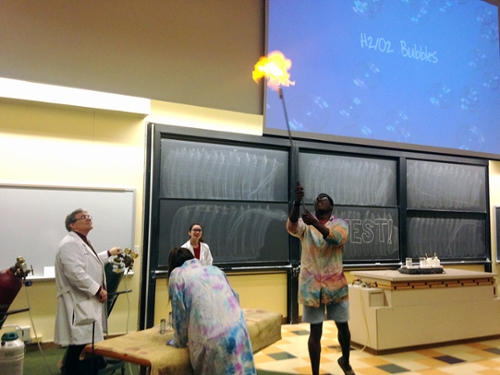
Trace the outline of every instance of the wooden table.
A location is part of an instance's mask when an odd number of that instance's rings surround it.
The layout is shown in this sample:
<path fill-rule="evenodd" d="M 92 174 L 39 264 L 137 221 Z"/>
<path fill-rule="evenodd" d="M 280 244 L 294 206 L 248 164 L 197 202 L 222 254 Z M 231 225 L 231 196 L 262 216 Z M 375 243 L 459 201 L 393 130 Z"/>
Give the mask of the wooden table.
<path fill-rule="evenodd" d="M 135 332 L 99 342 L 94 345 L 94 354 L 141 365 L 141 373 L 153 375 L 189 375 L 194 374 L 189 359 L 188 348 L 176 348 L 166 345 L 167 340 L 173 337 L 173 330 L 168 330 L 163 334 L 159 334 L 159 325 L 149 329 Z M 243 309 L 245 316 L 250 337 L 253 351 L 255 353 L 281 339 L 281 315 L 277 313 L 258 309 Z M 86 345 L 83 355 L 87 358 L 91 356 L 92 346 Z"/>

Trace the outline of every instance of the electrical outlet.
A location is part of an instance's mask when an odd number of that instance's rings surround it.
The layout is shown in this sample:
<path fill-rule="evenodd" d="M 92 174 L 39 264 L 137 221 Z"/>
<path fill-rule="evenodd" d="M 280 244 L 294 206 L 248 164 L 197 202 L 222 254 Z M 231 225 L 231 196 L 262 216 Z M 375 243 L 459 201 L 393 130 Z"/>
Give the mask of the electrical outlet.
<path fill-rule="evenodd" d="M 16 329 L 16 332 L 19 338 L 26 343 L 27 342 L 31 342 L 31 327 L 29 326 L 21 326 Z"/>

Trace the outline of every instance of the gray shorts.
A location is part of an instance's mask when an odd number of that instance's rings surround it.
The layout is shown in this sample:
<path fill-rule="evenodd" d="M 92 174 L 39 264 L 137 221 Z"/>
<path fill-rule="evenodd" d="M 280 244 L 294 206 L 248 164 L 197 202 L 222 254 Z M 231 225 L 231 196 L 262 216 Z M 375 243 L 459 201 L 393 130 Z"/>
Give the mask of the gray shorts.
<path fill-rule="evenodd" d="M 332 320 L 339 323 L 348 322 L 350 318 L 349 307 L 349 301 L 346 301 L 338 303 L 333 303 L 326 305 L 322 304 L 318 307 L 307 306 L 303 305 L 303 311 L 302 322 L 308 322 L 306 323 L 316 324 L 321 323 L 326 320 Z M 326 316 L 325 313 L 325 307 L 326 309 Z"/>

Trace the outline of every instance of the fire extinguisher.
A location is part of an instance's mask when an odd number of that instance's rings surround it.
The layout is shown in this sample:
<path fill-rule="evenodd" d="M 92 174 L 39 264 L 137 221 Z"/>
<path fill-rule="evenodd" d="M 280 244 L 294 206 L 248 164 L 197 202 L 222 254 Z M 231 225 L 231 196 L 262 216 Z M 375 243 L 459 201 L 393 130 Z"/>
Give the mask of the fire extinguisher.
<path fill-rule="evenodd" d="M 34 270 L 27 268 L 25 261 L 23 257 L 18 257 L 14 266 L 0 272 L 0 327 L 1 329 L 8 315 L 8 309 L 20 290 L 23 283 L 30 287 L 31 284 L 31 280 L 26 281 L 26 276 Z"/>

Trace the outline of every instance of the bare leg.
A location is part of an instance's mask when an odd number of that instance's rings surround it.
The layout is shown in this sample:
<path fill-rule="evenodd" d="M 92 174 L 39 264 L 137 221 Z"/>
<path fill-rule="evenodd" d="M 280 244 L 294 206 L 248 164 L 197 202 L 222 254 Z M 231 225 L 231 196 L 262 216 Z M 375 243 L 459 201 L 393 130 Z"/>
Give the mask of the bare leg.
<path fill-rule="evenodd" d="M 323 323 L 316 324 L 310 324 L 310 335 L 308 341 L 308 346 L 310 359 L 311 363 L 312 375 L 319 375 L 320 360 L 321 350 L 321 342 Z"/>

